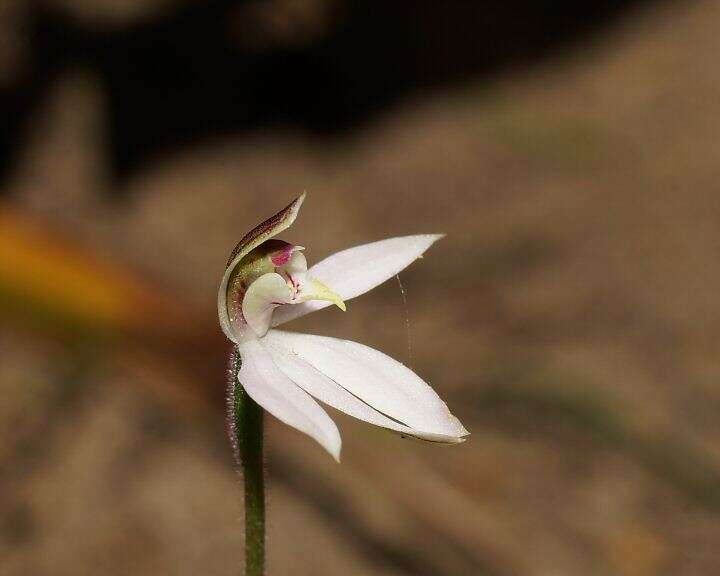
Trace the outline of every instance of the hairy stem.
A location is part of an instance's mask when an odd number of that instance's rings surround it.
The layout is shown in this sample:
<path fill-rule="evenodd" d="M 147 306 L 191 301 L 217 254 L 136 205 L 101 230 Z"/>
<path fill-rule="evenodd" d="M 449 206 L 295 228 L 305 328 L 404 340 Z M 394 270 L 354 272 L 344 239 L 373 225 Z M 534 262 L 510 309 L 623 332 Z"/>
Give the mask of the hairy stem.
<path fill-rule="evenodd" d="M 265 499 L 263 453 L 263 409 L 249 397 L 239 382 L 237 376 L 241 366 L 241 362 L 237 349 L 233 349 L 230 358 L 228 390 L 228 399 L 230 438 L 234 448 L 236 458 L 242 470 L 244 486 L 245 520 L 245 549 L 246 555 L 245 576 L 260 576 L 264 575 L 265 553 Z"/>

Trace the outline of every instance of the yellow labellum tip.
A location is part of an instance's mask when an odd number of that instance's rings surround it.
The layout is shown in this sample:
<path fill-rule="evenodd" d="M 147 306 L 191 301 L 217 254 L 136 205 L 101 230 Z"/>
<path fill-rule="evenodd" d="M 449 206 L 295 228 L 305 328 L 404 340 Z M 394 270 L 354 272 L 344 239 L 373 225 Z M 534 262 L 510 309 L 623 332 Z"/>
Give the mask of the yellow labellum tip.
<path fill-rule="evenodd" d="M 341 296 L 333 291 L 319 280 L 311 279 L 310 282 L 313 289 L 302 300 L 323 300 L 331 302 L 343 311 L 346 311 L 346 306 Z"/>

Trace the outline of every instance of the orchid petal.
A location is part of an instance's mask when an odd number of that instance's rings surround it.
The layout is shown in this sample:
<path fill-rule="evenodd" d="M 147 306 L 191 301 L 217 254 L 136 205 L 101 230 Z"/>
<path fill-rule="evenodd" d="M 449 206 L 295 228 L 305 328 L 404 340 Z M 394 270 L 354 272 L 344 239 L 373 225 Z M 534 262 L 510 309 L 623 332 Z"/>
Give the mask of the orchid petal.
<path fill-rule="evenodd" d="M 262 407 L 284 423 L 309 435 L 314 439 L 338 461 L 341 447 L 341 440 L 337 427 L 322 407 L 305 392 L 294 383 L 276 366 L 267 350 L 256 340 L 250 340 L 239 345 L 242 364 L 238 376 L 238 380 L 250 397 Z"/>
<path fill-rule="evenodd" d="M 244 319 L 258 337 L 262 337 L 268 331 L 273 310 L 278 306 L 291 301 L 293 296 L 292 291 L 283 277 L 276 273 L 267 273 L 256 279 L 247 289 L 242 302 L 242 311 Z"/>
<path fill-rule="evenodd" d="M 218 291 L 218 312 L 221 329 L 230 340 L 237 341 L 228 312 L 227 303 L 228 286 L 231 275 L 244 256 L 264 242 L 290 227 L 296 218 L 305 197 L 305 192 L 285 208 L 257 226 L 243 237 L 230 254 Z"/>
<path fill-rule="evenodd" d="M 279 268 L 279 272 L 286 275 L 291 284 L 295 287 L 296 293 L 294 300 L 293 305 L 306 302 L 310 300 L 322 300 L 334 304 L 344 311 L 347 309 L 341 297 L 327 286 L 309 274 L 307 270 L 307 260 L 302 252 L 297 251 L 292 254 L 287 263 Z"/>
<path fill-rule="evenodd" d="M 291 276 L 303 274 L 307 272 L 307 261 L 305 255 L 300 250 L 305 249 L 301 247 L 297 247 L 300 248 L 292 253 L 287 263 L 282 265 L 282 270 Z"/>
<path fill-rule="evenodd" d="M 270 330 L 263 339 L 263 343 L 277 348 L 284 348 L 308 363 L 320 372 L 378 411 L 414 429 L 429 433 L 461 438 L 469 433 L 457 418 L 451 414 L 446 405 L 429 385 L 407 367 L 373 348 L 353 342 L 334 338 Z"/>
<path fill-rule="evenodd" d="M 425 440 L 450 444 L 461 442 L 460 438 L 443 434 L 429 433 L 411 428 L 389 418 L 364 402 L 318 370 L 311 364 L 290 350 L 280 341 L 276 338 L 272 338 L 271 344 L 266 337 L 262 342 L 271 355 L 277 367 L 294 382 L 309 394 L 324 403 L 349 415 L 364 421 L 399 433 L 403 435 L 411 436 Z"/>
<path fill-rule="evenodd" d="M 379 285 L 397 274 L 422 255 L 432 244 L 443 236 L 438 234 L 426 234 L 391 238 L 347 249 L 332 255 L 308 269 L 308 275 L 327 285 L 345 301 L 360 295 Z M 329 301 L 312 301 L 296 305 L 283 307 L 275 311 L 272 320 L 272 326 L 277 326 L 291 320 L 330 305 Z"/>

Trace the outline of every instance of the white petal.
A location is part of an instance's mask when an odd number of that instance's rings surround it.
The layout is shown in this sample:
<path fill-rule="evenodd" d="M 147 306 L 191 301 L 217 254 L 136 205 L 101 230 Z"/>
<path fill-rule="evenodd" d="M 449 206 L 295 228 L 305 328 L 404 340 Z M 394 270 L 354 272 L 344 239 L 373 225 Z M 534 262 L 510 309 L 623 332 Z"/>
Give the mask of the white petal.
<path fill-rule="evenodd" d="M 292 291 L 283 277 L 276 273 L 268 273 L 261 276 L 251 283 L 243 297 L 242 306 L 243 317 L 258 337 L 264 336 L 268 329 L 273 311 L 276 307 L 292 300 Z"/>
<path fill-rule="evenodd" d="M 255 339 L 242 343 L 239 347 L 242 363 L 237 379 L 253 400 L 281 421 L 309 435 L 319 443 L 339 462 L 341 440 L 337 427 L 324 410 L 305 392 L 280 371 L 273 361 L 268 351 Z"/>
<path fill-rule="evenodd" d="M 368 291 L 394 276 L 422 255 L 432 244 L 444 235 L 428 234 L 392 238 L 355 247 L 333 254 L 310 268 L 308 274 L 326 285 L 345 301 Z M 299 305 L 282 307 L 274 312 L 271 325 L 276 326 L 293 319 L 330 305 L 328 301 L 311 301 Z"/>
<path fill-rule="evenodd" d="M 333 338 L 270 330 L 263 340 L 264 344 L 278 348 L 284 348 L 295 354 L 354 395 L 380 412 L 414 429 L 429 433 L 461 438 L 469 433 L 451 413 L 446 405 L 429 385 L 407 367 L 375 349 L 354 342 Z"/>
<path fill-rule="evenodd" d="M 277 367 L 299 386 L 311 395 L 322 402 L 363 421 L 407 435 L 430 441 L 446 443 L 456 443 L 460 441 L 456 436 L 430 433 L 413 429 L 387 417 L 356 397 L 336 382 L 323 374 L 306 361 L 281 344 L 276 337 L 269 340 L 265 338 L 261 341 L 271 355 Z"/>

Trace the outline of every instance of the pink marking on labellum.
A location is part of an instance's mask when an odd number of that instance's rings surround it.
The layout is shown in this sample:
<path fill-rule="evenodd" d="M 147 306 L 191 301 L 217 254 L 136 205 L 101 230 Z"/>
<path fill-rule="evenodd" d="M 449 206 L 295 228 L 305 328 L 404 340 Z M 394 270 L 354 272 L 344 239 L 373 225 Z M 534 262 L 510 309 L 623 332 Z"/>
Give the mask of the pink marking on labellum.
<path fill-rule="evenodd" d="M 278 251 L 271 254 L 271 261 L 273 265 L 277 267 L 286 265 L 290 260 L 293 253 L 296 249 L 296 246 L 285 242 L 286 245 Z"/>

